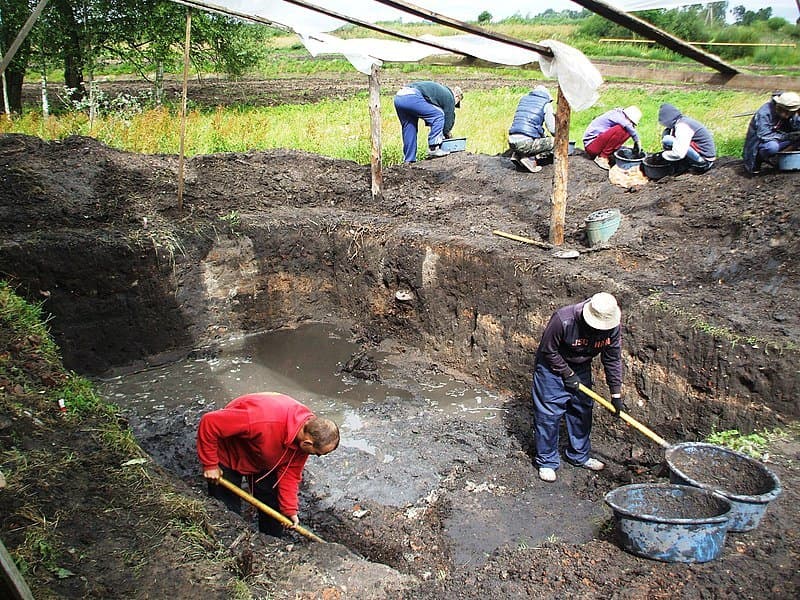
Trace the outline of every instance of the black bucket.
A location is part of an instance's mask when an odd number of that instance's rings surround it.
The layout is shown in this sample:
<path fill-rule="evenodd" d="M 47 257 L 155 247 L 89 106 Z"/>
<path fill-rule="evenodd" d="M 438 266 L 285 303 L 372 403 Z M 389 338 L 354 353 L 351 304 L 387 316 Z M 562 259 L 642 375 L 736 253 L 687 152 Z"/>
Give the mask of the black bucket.
<path fill-rule="evenodd" d="M 640 168 L 646 155 L 642 152 L 635 153 L 632 148 L 622 146 L 614 153 L 615 165 L 621 169 L 626 170 L 633 168 Z"/>
<path fill-rule="evenodd" d="M 670 175 L 674 174 L 674 164 L 671 162 L 664 159 L 660 153 L 646 155 L 642 162 L 642 169 L 647 177 L 653 180 L 657 180 Z"/>

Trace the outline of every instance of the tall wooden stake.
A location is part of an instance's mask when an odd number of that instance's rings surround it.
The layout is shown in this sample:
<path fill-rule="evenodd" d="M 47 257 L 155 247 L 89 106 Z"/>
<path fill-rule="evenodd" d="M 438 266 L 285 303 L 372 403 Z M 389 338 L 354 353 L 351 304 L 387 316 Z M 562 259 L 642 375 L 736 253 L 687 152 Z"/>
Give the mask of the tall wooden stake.
<path fill-rule="evenodd" d="M 179 152 L 178 209 L 183 209 L 184 173 L 184 159 L 187 103 L 188 81 L 190 46 L 191 22 L 191 9 L 187 9 L 184 57 L 183 82 L 182 98 L 181 117 L 180 143 Z"/>
<path fill-rule="evenodd" d="M 369 103 L 371 143 L 371 191 L 373 200 L 382 200 L 383 196 L 382 181 L 382 140 L 381 135 L 382 123 L 380 107 L 380 88 L 379 75 L 380 69 L 379 65 L 373 64 L 369 78 Z"/>
<path fill-rule="evenodd" d="M 551 216 L 549 235 L 549 242 L 555 246 L 561 246 L 564 242 L 564 234 L 568 173 L 568 153 L 570 118 L 571 109 L 559 85 L 557 99 L 557 108 L 555 117 L 556 127 L 554 146 L 554 169 L 552 199 Z"/>

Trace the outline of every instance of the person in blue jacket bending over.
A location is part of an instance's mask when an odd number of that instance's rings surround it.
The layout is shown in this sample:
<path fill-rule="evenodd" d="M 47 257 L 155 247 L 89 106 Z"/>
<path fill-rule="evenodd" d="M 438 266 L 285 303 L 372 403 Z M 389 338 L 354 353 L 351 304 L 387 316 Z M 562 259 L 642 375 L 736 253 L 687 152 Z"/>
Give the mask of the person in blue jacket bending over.
<path fill-rule="evenodd" d="M 409 84 L 401 88 L 394 97 L 394 106 L 401 124 L 403 145 L 404 163 L 416 163 L 418 124 L 420 118 L 429 127 L 428 144 L 429 148 L 428 157 L 441 157 L 450 153 L 440 148 L 443 139 L 449 139 L 455 123 L 455 108 L 459 108 L 464 94 L 458 85 L 451 88 L 432 81 L 422 81 Z"/>
<path fill-rule="evenodd" d="M 613 295 L 602 291 L 582 302 L 562 307 L 553 314 L 545 329 L 536 354 L 532 388 L 535 441 L 535 461 L 540 479 L 546 482 L 556 482 L 556 471 L 560 466 L 559 443 L 559 429 L 561 418 L 565 417 L 568 440 L 565 456 L 570 464 L 596 471 L 602 470 L 605 466 L 600 460 L 590 457 L 593 400 L 578 390 L 580 385 L 592 387 L 592 359 L 599 354 L 604 368 L 606 381 L 611 393 L 612 404 L 619 415 L 624 406 L 622 395 L 623 369 L 621 355 L 621 312 Z"/>

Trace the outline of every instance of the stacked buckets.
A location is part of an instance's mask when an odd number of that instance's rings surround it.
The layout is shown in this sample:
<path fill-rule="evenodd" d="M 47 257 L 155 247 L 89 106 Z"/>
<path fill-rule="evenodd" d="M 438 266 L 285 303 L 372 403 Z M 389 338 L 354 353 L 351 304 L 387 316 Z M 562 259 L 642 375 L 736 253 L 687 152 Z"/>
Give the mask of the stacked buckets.
<path fill-rule="evenodd" d="M 711 444 L 699 443 L 683 443 L 667 448 L 666 459 L 670 472 L 670 484 L 637 484 L 620 487 L 606 494 L 605 501 L 612 508 L 620 542 L 625 550 L 644 557 L 669 562 L 705 562 L 716 559 L 723 549 L 727 532 L 746 532 L 758 526 L 770 502 L 778 497 L 782 490 L 777 476 L 759 462 L 743 454 Z"/>

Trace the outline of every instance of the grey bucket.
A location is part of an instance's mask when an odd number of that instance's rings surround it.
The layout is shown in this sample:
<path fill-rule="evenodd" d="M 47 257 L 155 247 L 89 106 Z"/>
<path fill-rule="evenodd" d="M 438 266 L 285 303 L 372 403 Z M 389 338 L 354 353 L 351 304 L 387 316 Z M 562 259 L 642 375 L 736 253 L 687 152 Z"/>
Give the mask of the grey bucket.
<path fill-rule="evenodd" d="M 697 442 L 686 442 L 671 447 L 664 453 L 670 473 L 670 482 L 689 485 L 718 493 L 727 499 L 732 505 L 729 530 L 735 532 L 744 532 L 756 528 L 765 514 L 768 504 L 779 496 L 782 490 L 780 482 L 776 475 L 760 462 L 741 453 L 712 444 Z"/>
<path fill-rule="evenodd" d="M 605 494 L 605 502 L 613 509 L 618 539 L 626 551 L 647 558 L 667 562 L 700 563 L 716 559 L 722 552 L 729 523 L 730 502 L 720 495 L 696 487 L 662 483 L 628 484 Z"/>
<path fill-rule="evenodd" d="M 585 228 L 588 242 L 591 247 L 608 241 L 617 230 L 621 221 L 621 212 L 617 209 L 603 209 L 592 213 L 585 218 Z"/>

